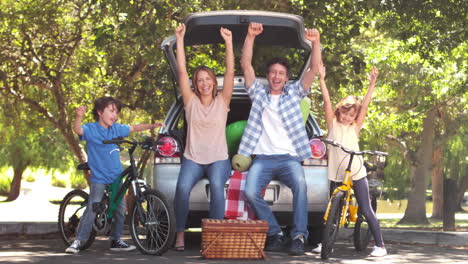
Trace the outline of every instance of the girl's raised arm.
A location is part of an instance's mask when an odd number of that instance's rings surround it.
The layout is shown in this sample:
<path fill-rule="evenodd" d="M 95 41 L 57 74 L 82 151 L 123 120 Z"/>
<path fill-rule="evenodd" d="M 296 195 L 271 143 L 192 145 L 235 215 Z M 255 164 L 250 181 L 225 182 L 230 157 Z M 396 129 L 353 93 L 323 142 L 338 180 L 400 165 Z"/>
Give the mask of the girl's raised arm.
<path fill-rule="evenodd" d="M 357 128 L 357 133 L 359 136 L 359 133 L 362 127 L 367 113 L 368 107 L 370 103 L 377 79 L 379 73 L 377 68 L 373 66 L 369 75 L 369 85 L 368 90 L 362 102 L 361 109 L 358 116 L 356 120 Z"/>
<path fill-rule="evenodd" d="M 331 102 L 328 90 L 326 86 L 325 79 L 326 73 L 326 69 L 322 62 L 321 61 L 319 65 L 320 81 L 320 86 L 324 103 L 325 118 L 326 120 L 328 132 L 330 132 L 332 128 L 333 124 L 333 120 L 335 117 L 334 111 L 333 111 Z"/>
<path fill-rule="evenodd" d="M 189 76 L 187 72 L 186 63 L 184 43 L 185 30 L 185 26 L 186 25 L 182 24 L 175 29 L 176 40 L 177 50 L 176 54 L 177 64 L 177 70 L 179 78 L 179 85 L 183 100 L 185 106 L 195 94 L 192 90 L 190 86 Z"/>
<path fill-rule="evenodd" d="M 234 67 L 235 67 L 232 37 L 231 31 L 225 28 L 221 28 L 220 33 L 223 38 L 225 42 L 225 53 L 226 69 L 224 77 L 224 81 L 222 93 L 223 98 L 227 105 L 229 106 L 232 95 L 234 83 Z M 214 89 L 218 89 L 215 86 Z"/>

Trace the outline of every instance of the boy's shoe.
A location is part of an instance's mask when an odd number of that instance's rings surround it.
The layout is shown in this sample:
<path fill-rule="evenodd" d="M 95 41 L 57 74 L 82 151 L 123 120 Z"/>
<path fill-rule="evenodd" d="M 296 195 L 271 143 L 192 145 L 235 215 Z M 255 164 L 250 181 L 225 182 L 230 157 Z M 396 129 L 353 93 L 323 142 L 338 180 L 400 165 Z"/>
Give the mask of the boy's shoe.
<path fill-rule="evenodd" d="M 283 235 L 277 234 L 276 235 L 268 236 L 266 240 L 265 251 L 276 252 L 283 250 L 283 249 L 285 242 Z"/>
<path fill-rule="evenodd" d="M 312 253 L 317 253 L 317 254 L 321 253 L 322 248 L 322 244 L 320 242 L 316 247 L 311 250 Z"/>
<path fill-rule="evenodd" d="M 302 255 L 305 253 L 304 244 L 304 236 L 302 235 L 297 235 L 292 241 L 289 250 L 289 255 Z"/>
<path fill-rule="evenodd" d="M 75 240 L 68 248 L 66 248 L 65 252 L 67 253 L 71 253 L 76 254 L 80 252 L 80 250 L 81 244 L 79 240 Z"/>
<path fill-rule="evenodd" d="M 113 251 L 131 251 L 136 249 L 136 247 L 132 245 L 129 245 L 122 240 L 120 239 L 118 240 L 112 240 L 111 243 L 110 250 Z"/>
<path fill-rule="evenodd" d="M 386 248 L 382 247 L 379 247 L 375 246 L 373 250 L 370 254 L 370 256 L 375 257 L 382 257 L 386 255 L 387 255 L 387 251 Z"/>

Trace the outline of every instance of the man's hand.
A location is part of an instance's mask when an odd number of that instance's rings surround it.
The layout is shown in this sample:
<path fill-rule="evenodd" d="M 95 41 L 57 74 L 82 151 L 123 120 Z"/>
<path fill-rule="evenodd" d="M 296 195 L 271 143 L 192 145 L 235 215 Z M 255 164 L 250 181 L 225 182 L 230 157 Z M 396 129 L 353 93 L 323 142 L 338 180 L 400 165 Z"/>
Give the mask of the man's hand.
<path fill-rule="evenodd" d="M 82 118 L 86 112 L 87 108 L 84 106 L 79 106 L 76 110 L 76 117 Z"/>
<path fill-rule="evenodd" d="M 256 37 L 257 36 L 263 32 L 263 25 L 260 23 L 251 22 L 249 25 L 248 30 L 248 35 Z"/>
<path fill-rule="evenodd" d="M 305 34 L 305 38 L 308 40 L 312 42 L 313 43 L 311 44 L 320 43 L 320 35 L 319 31 L 315 28 L 313 29 L 306 29 Z"/>

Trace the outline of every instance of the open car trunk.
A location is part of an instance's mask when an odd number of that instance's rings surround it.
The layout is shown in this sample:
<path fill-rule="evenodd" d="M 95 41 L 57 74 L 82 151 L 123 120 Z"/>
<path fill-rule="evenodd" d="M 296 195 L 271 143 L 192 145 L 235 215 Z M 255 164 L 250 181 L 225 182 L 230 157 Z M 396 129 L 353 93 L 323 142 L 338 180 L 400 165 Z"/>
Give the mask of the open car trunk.
<path fill-rule="evenodd" d="M 250 22 L 257 22 L 263 24 L 263 31 L 255 40 L 256 46 L 277 46 L 296 49 L 303 50 L 308 54 L 301 69 L 295 74 L 299 79 L 308 67 L 309 57 L 311 54 L 310 42 L 304 38 L 304 33 L 305 29 L 302 17 L 296 15 L 263 11 L 242 11 L 237 10 L 233 11 L 218 11 L 197 13 L 187 16 L 184 21 L 186 28 L 186 32 L 184 40 L 185 46 L 190 46 L 216 44 L 225 43 L 219 33 L 220 27 L 224 27 L 232 31 L 235 51 L 240 51 L 246 35 L 248 26 Z M 172 73 L 176 82 L 175 89 L 175 94 L 179 96 L 177 66 L 175 53 L 176 45 L 176 37 L 173 35 L 164 40 L 161 46 L 170 65 Z"/>

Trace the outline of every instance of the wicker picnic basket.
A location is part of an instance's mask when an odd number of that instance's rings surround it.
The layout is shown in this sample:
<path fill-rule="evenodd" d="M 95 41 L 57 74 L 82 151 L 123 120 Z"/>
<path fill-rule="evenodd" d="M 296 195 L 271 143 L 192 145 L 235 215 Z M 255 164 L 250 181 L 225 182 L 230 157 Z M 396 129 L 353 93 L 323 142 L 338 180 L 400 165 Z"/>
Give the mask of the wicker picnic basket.
<path fill-rule="evenodd" d="M 202 248 L 201 253 L 203 257 L 208 258 L 237 259 L 255 259 L 266 258 L 263 250 L 265 243 L 267 232 L 269 227 L 267 222 L 262 220 L 236 220 L 228 219 L 224 220 L 212 219 L 202 219 Z"/>

